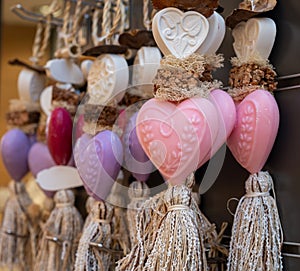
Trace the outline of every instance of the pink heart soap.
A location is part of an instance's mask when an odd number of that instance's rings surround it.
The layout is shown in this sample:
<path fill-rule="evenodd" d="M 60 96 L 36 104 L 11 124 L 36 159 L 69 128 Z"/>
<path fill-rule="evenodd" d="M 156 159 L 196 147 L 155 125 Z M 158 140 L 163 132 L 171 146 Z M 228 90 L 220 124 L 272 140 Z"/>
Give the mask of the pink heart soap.
<path fill-rule="evenodd" d="M 275 99 L 268 91 L 262 90 L 256 90 L 247 96 L 241 103 L 237 105 L 237 119 L 235 127 L 231 135 L 228 140 L 228 145 L 233 155 L 240 164 L 252 174 L 260 171 L 264 165 L 269 155 L 274 143 L 277 134 L 279 123 L 279 110 Z"/>
<path fill-rule="evenodd" d="M 136 130 L 139 141 L 146 154 L 168 182 L 174 185 L 182 183 L 189 174 L 197 169 L 200 163 L 210 150 L 218 132 L 218 113 L 214 106 L 208 99 L 200 98 L 192 98 L 183 101 L 177 105 L 173 103 L 151 99 L 144 104 L 138 113 Z"/>
<path fill-rule="evenodd" d="M 214 104 L 218 112 L 219 118 L 219 127 L 217 135 L 212 147 L 211 152 L 209 152 L 201 163 L 202 165 L 209 160 L 219 149 L 226 141 L 228 137 L 231 133 L 234 127 L 236 120 L 236 109 L 235 105 L 231 96 L 224 91 L 219 89 L 214 89 L 210 94 L 208 99 Z"/>

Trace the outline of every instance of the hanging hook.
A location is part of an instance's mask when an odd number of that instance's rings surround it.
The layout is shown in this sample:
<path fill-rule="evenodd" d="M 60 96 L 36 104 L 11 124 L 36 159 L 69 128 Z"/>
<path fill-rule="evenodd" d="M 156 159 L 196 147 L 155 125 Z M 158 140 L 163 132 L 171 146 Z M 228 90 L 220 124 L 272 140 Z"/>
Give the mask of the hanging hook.
<path fill-rule="evenodd" d="M 47 19 L 45 16 L 29 11 L 22 6 L 21 4 L 17 4 L 17 5 L 11 7 L 11 11 L 15 14 L 20 18 L 27 21 L 38 23 L 38 22 L 47 23 Z M 60 26 L 62 25 L 62 20 L 57 18 L 52 17 L 51 21 L 49 22 L 53 25 Z"/>

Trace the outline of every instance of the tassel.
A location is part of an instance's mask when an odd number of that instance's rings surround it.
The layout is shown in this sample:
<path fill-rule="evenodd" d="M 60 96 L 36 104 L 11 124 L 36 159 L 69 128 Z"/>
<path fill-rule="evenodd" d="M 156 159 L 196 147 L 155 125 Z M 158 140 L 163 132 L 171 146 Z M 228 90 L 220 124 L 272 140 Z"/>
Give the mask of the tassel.
<path fill-rule="evenodd" d="M 138 213 L 137 218 L 137 240 L 138 242 L 127 256 L 118 262 L 117 271 L 175 270 L 207 270 L 207 266 L 204 245 L 204 229 L 206 221 L 203 221 L 202 215 L 193 197 L 190 189 L 194 183 L 194 173 L 187 178 L 187 186 L 183 185 L 179 186 L 171 187 L 145 202 L 142 208 Z"/>
<path fill-rule="evenodd" d="M 142 206 L 149 197 L 150 195 L 150 190 L 146 183 L 138 181 L 134 181 L 134 182 L 130 184 L 128 193 L 131 201 L 130 202 L 127 207 L 127 218 L 130 237 L 131 247 L 133 247 L 137 242 L 137 214 L 139 210 L 140 210 Z"/>
<path fill-rule="evenodd" d="M 9 186 L 10 194 L 5 206 L 0 235 L 0 267 L 7 268 L 10 270 L 24 270 L 22 271 L 32 270 L 33 259 L 36 255 L 36 246 L 39 229 L 38 222 L 40 214 L 40 210 L 37 205 L 33 204 L 25 188 L 25 185 L 21 182 L 11 182 Z"/>
<path fill-rule="evenodd" d="M 61 190 L 54 195 L 55 206 L 43 228 L 43 234 L 34 270 L 37 271 L 49 271 L 58 270 L 69 271 L 73 270 L 78 242 L 81 232 L 83 222 L 80 214 L 74 205 L 75 198 L 73 192 L 70 190 Z"/>
<path fill-rule="evenodd" d="M 111 227 L 110 225 L 113 214 L 113 207 L 109 204 L 101 201 L 99 202 L 94 202 L 91 212 L 91 219 L 89 224 L 84 230 L 80 239 L 80 240 L 76 257 L 75 267 L 74 271 L 105 271 L 109 270 L 111 263 L 111 256 L 110 249 L 112 241 L 111 236 Z"/>
<path fill-rule="evenodd" d="M 228 261 L 228 271 L 251 271 L 255 270 L 272 271 L 282 271 L 282 265 L 281 248 L 283 235 L 279 216 L 275 199 L 270 196 L 270 190 L 273 189 L 273 182 L 271 177 L 268 172 L 261 172 L 250 175 L 245 185 L 246 191 L 246 195 L 241 198 L 236 211 L 232 231 L 232 236 L 230 246 L 230 251 Z"/>
<path fill-rule="evenodd" d="M 145 262 L 149 254 L 153 247 L 155 240 L 155 234 L 158 230 L 160 221 L 166 212 L 166 208 L 163 200 L 163 196 L 165 192 L 164 191 L 145 201 L 141 208 L 138 212 L 136 218 L 136 226 L 137 242 L 132 248 L 129 254 L 127 255 L 117 263 L 116 271 L 142 271 Z"/>
<path fill-rule="evenodd" d="M 117 182 L 115 182 L 113 186 L 110 194 L 106 200 L 112 205 L 114 209 L 113 214 L 111 226 L 112 226 L 112 243 L 111 247 L 113 250 L 120 251 L 120 255 L 126 255 L 130 250 L 130 243 L 129 239 L 128 228 L 126 218 L 126 200 L 123 194 L 122 196 L 123 189 L 123 185 Z M 119 260 L 119 258 L 113 260 L 115 263 L 115 260 Z"/>
<path fill-rule="evenodd" d="M 89 196 L 86 201 L 85 207 L 86 207 L 87 214 L 88 214 L 85 220 L 83 228 L 82 232 L 83 231 L 88 227 L 88 226 L 92 220 L 93 219 L 93 215 L 91 211 L 94 204 L 95 204 L 96 200 L 91 196 Z"/>
<path fill-rule="evenodd" d="M 196 203 L 193 199 L 190 189 L 184 185 L 180 185 L 171 187 L 165 192 L 164 199 L 167 209 L 165 216 L 161 220 L 160 225 L 155 237 L 155 242 L 151 252 L 149 255 L 145 265 L 144 271 L 157 270 L 176 270 L 180 271 L 189 270 L 202 271 L 207 270 L 207 266 L 204 245 L 204 237 L 200 212 Z"/>

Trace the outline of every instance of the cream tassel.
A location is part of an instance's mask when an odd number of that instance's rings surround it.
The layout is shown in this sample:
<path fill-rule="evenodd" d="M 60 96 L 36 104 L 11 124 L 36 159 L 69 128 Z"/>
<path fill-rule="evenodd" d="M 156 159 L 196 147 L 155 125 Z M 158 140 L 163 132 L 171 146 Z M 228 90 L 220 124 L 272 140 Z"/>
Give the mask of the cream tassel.
<path fill-rule="evenodd" d="M 34 270 L 37 271 L 43 270 L 44 271 L 49 271 L 58 270 L 69 271 L 73 270 L 75 260 L 75 256 L 80 235 L 82 227 L 82 218 L 78 211 L 74 205 L 75 198 L 73 192 L 70 190 L 61 190 L 54 195 L 55 207 L 52 211 L 45 225 L 44 224 L 43 234 Z"/>
<path fill-rule="evenodd" d="M 181 271 L 186 270 L 207 270 L 207 266 L 204 245 L 204 232 L 203 228 L 207 225 L 203 218 L 196 202 L 192 197 L 191 188 L 194 182 L 194 176 L 192 173 L 187 180 L 187 186 L 183 185 L 179 186 L 171 187 L 145 202 L 142 209 L 138 212 L 137 219 L 137 239 L 138 243 L 134 246 L 130 253 L 118 263 L 117 271 L 175 270 Z"/>
<path fill-rule="evenodd" d="M 142 208 L 142 206 L 149 197 L 150 195 L 150 190 L 146 183 L 138 181 L 134 181 L 134 182 L 130 184 L 128 193 L 130 198 L 130 202 L 127 207 L 127 216 L 128 226 L 130 237 L 131 247 L 133 247 L 137 242 L 137 215 L 138 211 Z"/>
<path fill-rule="evenodd" d="M 40 209 L 34 204 L 32 202 L 25 188 L 25 185 L 21 182 L 11 182 L 9 186 L 10 192 L 10 196 L 6 202 L 0 235 L 0 267 L 7 268 L 10 270 L 32 270 L 32 266 L 36 251 L 37 239 L 39 231 L 39 223 Z"/>
<path fill-rule="evenodd" d="M 166 212 L 166 208 L 163 200 L 163 196 L 165 191 L 164 191 L 145 201 L 141 208 L 138 212 L 136 218 L 136 224 L 137 243 L 132 248 L 129 254 L 119 261 L 115 271 L 142 271 L 145 262 L 154 244 L 155 240 L 155 234 L 159 227 L 159 223 Z"/>
<path fill-rule="evenodd" d="M 86 201 L 85 205 L 87 213 L 88 214 L 85 220 L 83 228 L 82 232 L 83 231 L 84 231 L 87 226 L 89 225 L 93 218 L 93 215 L 91 211 L 94 204 L 95 204 L 96 200 L 91 196 L 89 196 Z"/>
<path fill-rule="evenodd" d="M 272 179 L 268 172 L 261 172 L 250 175 L 245 185 L 246 191 L 246 195 L 241 198 L 236 211 L 232 231 L 232 236 L 230 246 L 230 251 L 228 261 L 228 271 L 251 271 L 255 270 L 270 271 L 282 271 L 282 265 L 281 248 L 283 235 L 279 216 L 275 200 L 270 195 L 270 191 L 273 187 Z"/>
<path fill-rule="evenodd" d="M 111 236 L 111 227 L 110 225 L 113 214 L 113 207 L 109 204 L 101 201 L 99 202 L 94 202 L 91 212 L 91 219 L 89 224 L 84 230 L 79 242 L 74 271 L 105 271 L 109 270 L 111 264 L 111 258 L 110 249 L 112 241 Z"/>
<path fill-rule="evenodd" d="M 180 185 L 171 187 L 165 192 L 164 199 L 167 209 L 165 216 L 161 220 L 159 228 L 155 236 L 155 242 L 151 252 L 145 264 L 144 271 L 157 270 L 172 270 L 176 271 L 199 270 L 207 270 L 207 266 L 204 245 L 204 233 L 202 227 L 203 222 L 201 220 L 200 212 L 197 205 L 193 199 L 191 191 L 184 185 Z"/>
<path fill-rule="evenodd" d="M 113 186 L 110 194 L 107 199 L 108 202 L 111 203 L 114 209 L 111 226 L 112 226 L 112 243 L 111 247 L 113 250 L 120 251 L 119 255 L 126 255 L 130 250 L 130 243 L 129 239 L 128 228 L 126 218 L 126 200 L 123 194 L 122 195 L 123 189 L 123 185 L 117 182 L 115 182 Z M 115 259 L 115 261 L 120 259 L 119 257 Z"/>

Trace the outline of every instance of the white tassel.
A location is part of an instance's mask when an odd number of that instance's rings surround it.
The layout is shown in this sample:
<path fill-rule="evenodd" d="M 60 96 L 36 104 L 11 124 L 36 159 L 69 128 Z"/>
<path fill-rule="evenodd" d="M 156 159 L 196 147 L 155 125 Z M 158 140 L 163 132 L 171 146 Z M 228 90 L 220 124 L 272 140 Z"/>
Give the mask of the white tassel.
<path fill-rule="evenodd" d="M 79 245 L 78 247 L 74 269 L 76 271 L 105 271 L 109 270 L 111 263 L 111 254 L 106 251 L 101 250 L 96 246 L 98 245 L 104 248 L 110 248 L 112 243 L 111 228 L 110 224 L 113 214 L 113 207 L 109 204 L 101 201 L 99 202 L 94 202 L 92 209 L 90 213 L 91 216 L 89 225 L 85 228 L 80 239 Z"/>
<path fill-rule="evenodd" d="M 145 264 L 144 271 L 157 270 L 163 270 L 167 271 L 172 270 L 177 271 L 186 271 L 190 270 L 207 271 L 207 266 L 204 245 L 204 233 L 202 227 L 200 212 L 197 205 L 193 199 L 191 191 L 184 185 L 169 187 L 164 196 L 164 199 L 167 209 L 165 216 L 161 220 L 159 229 L 156 235 L 155 242 L 151 252 Z"/>
<path fill-rule="evenodd" d="M 279 216 L 275 200 L 270 195 L 270 191 L 273 187 L 272 179 L 268 172 L 259 172 L 250 176 L 246 182 L 246 195 L 241 198 L 236 211 L 232 231 L 232 236 L 230 246 L 230 251 L 228 261 L 228 271 L 280 271 L 283 269 L 282 265 L 281 248 L 283 235 Z"/>
<path fill-rule="evenodd" d="M 145 202 L 149 197 L 150 193 L 150 190 L 146 183 L 138 181 L 134 181 L 134 182 L 130 184 L 128 193 L 130 198 L 130 202 L 127 207 L 127 218 L 130 237 L 131 247 L 133 247 L 137 242 L 137 214 L 139 210 L 140 210 Z"/>

